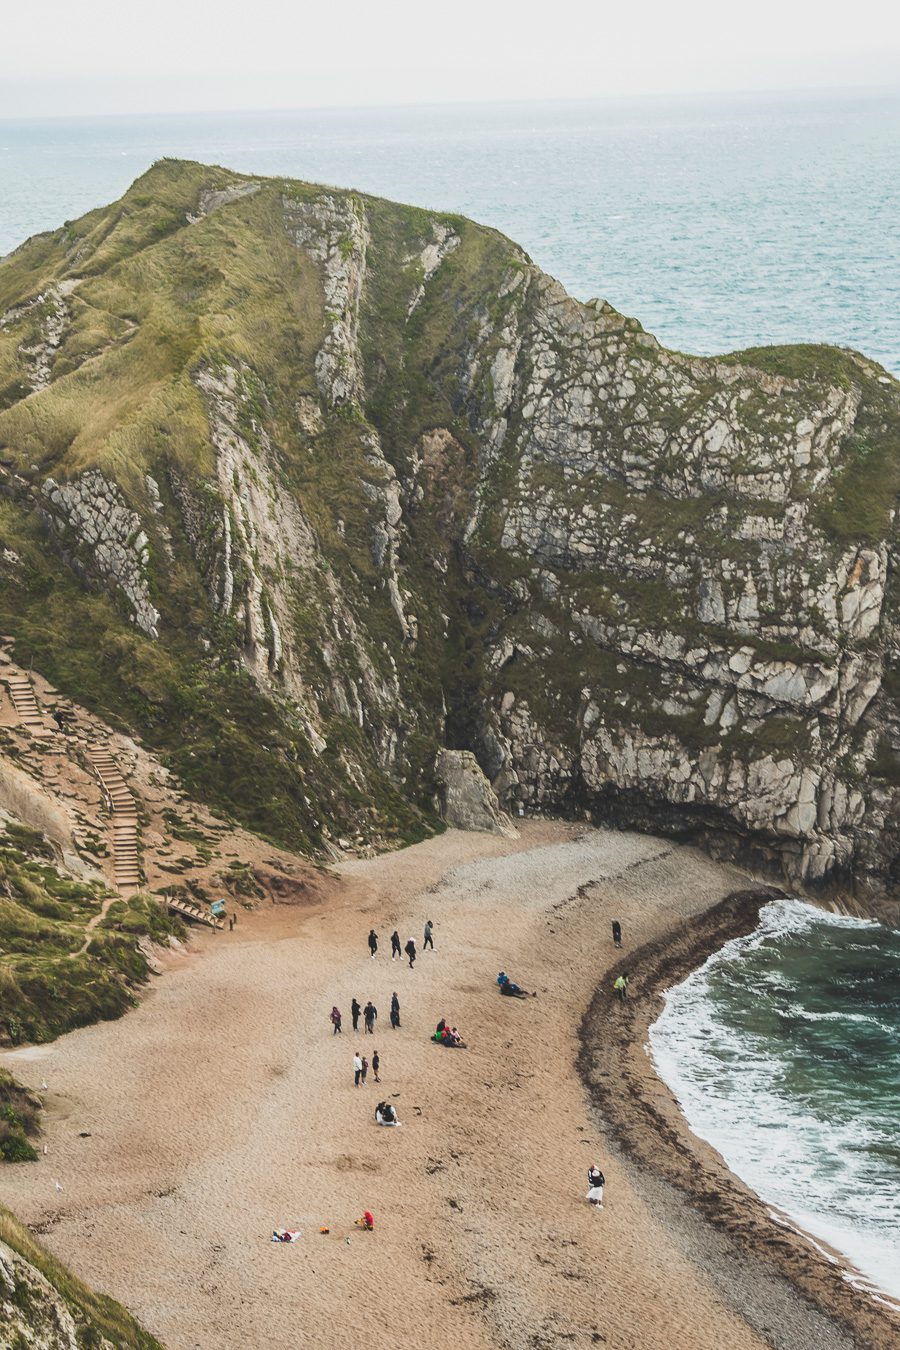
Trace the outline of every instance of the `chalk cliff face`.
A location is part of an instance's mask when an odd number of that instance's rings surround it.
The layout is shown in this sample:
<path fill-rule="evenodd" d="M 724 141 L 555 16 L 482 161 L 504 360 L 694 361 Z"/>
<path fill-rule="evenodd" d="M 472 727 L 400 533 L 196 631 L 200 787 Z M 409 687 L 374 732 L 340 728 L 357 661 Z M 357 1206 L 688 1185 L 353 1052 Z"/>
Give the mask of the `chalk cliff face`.
<path fill-rule="evenodd" d="M 431 822 L 439 747 L 474 751 L 505 809 L 587 810 L 598 818 L 696 837 L 719 851 L 774 865 L 794 882 L 868 885 L 889 894 L 895 869 L 900 783 L 894 513 L 900 482 L 900 385 L 862 355 L 818 347 L 760 349 L 709 361 L 666 351 L 636 323 L 599 302 L 576 303 L 507 239 L 467 221 L 283 180 L 255 180 L 194 164 L 159 163 L 116 204 L 25 245 L 0 265 L 0 620 L 19 648 L 72 693 L 105 709 L 164 750 L 187 783 L 261 830 L 313 849 L 334 835 L 385 840 L 414 837 Z"/>

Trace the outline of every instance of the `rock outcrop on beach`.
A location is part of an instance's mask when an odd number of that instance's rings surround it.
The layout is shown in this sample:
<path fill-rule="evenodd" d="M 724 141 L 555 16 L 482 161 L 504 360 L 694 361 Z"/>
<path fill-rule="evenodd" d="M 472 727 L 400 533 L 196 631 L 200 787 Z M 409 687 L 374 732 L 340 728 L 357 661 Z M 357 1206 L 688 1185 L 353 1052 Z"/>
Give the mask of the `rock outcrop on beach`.
<path fill-rule="evenodd" d="M 438 784 L 438 802 L 442 819 L 452 828 L 505 835 L 513 838 L 516 832 L 507 814 L 502 811 L 495 793 L 472 752 L 445 749 L 439 752 L 436 764 L 436 776 Z"/>
<path fill-rule="evenodd" d="M 604 302 L 578 303 L 505 237 L 471 222 L 331 189 L 164 160 L 139 179 L 120 201 L 30 241 L 0 264 L 0 623 L 22 659 L 162 752 L 188 788 L 261 832 L 313 852 L 333 838 L 380 843 L 416 838 L 434 825 L 439 750 L 472 750 L 505 810 L 575 811 L 703 841 L 718 853 L 769 865 L 793 882 L 890 891 L 899 865 L 900 749 L 895 507 L 900 484 L 900 385 L 864 355 L 825 347 L 763 348 L 709 360 L 673 353 Z"/>

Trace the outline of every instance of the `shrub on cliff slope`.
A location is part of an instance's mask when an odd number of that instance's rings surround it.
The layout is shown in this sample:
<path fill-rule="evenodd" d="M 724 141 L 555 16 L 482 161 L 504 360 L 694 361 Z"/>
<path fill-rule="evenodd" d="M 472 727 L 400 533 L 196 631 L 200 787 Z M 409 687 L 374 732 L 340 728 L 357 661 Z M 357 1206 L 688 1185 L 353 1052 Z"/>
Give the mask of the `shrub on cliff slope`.
<path fill-rule="evenodd" d="M 134 921 L 117 932 L 117 914 L 111 912 L 84 949 L 87 922 L 99 912 L 106 889 L 99 885 L 64 878 L 40 852 L 26 852 L 19 846 L 32 832 L 17 831 L 14 838 L 0 834 L 0 1038 L 8 1043 L 48 1040 L 75 1027 L 119 1016 L 135 1002 L 133 990 L 149 976 L 147 961 L 134 942 L 136 933 L 159 938 L 182 931 L 180 924 L 170 919 L 156 906 L 137 897 L 126 906 Z"/>

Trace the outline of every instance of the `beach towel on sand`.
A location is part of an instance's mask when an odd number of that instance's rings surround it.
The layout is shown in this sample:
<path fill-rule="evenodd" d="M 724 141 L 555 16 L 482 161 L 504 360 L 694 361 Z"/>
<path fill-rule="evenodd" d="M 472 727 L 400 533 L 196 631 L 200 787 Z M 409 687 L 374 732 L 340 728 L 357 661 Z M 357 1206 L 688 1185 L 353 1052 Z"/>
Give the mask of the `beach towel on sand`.
<path fill-rule="evenodd" d="M 273 1229 L 271 1241 L 276 1242 L 294 1243 L 301 1237 L 302 1230 Z"/>

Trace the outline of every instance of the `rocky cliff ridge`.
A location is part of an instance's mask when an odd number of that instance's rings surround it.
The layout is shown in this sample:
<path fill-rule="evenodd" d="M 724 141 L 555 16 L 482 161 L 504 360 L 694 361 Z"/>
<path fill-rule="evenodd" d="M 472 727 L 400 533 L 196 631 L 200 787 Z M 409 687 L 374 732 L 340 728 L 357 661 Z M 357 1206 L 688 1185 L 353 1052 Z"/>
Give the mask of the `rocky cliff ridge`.
<path fill-rule="evenodd" d="M 390 842 L 432 827 L 438 749 L 473 750 L 505 809 L 570 810 L 703 840 L 710 848 L 777 869 L 792 883 L 862 889 L 892 905 L 900 796 L 895 508 L 900 487 L 900 385 L 865 356 L 823 347 L 760 349 L 708 361 L 664 350 L 640 325 L 600 302 L 578 303 L 504 237 L 468 222 L 330 189 L 163 161 L 115 204 L 28 243 L 0 264 L 0 612 L 4 631 L 61 685 L 161 747 L 191 787 L 261 831 L 314 851 L 334 835 Z"/>

